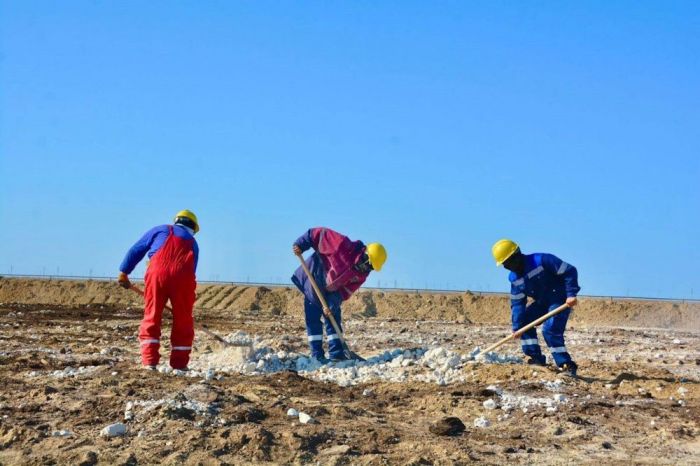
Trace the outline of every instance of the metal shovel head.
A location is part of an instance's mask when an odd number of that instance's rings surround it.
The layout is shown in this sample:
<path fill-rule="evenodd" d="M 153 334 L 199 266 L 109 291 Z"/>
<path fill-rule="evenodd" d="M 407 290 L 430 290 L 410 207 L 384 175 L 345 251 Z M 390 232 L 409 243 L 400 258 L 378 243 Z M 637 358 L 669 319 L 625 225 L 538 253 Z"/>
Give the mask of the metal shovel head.
<path fill-rule="evenodd" d="M 346 346 L 345 349 L 345 354 L 348 359 L 362 361 L 360 362 L 366 361 L 365 359 L 356 353 L 352 351 Z"/>

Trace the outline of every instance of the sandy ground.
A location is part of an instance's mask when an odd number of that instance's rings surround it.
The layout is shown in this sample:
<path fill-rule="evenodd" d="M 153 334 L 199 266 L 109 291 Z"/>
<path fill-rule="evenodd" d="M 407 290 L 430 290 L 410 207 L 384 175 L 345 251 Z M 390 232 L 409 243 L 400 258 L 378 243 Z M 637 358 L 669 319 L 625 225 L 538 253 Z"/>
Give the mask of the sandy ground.
<path fill-rule="evenodd" d="M 348 312 L 347 332 L 352 348 L 369 359 L 363 366 L 305 366 L 306 343 L 301 315 L 262 309 L 231 312 L 232 317 L 205 310 L 199 319 L 230 340 L 251 338 L 255 350 L 245 354 L 227 348 L 198 332 L 190 372 L 183 375 L 139 370 L 136 335 L 140 314 L 139 308 L 122 304 L 106 305 L 93 303 L 85 305 L 1 304 L 0 314 L 0 464 L 414 464 L 620 464 L 700 464 L 700 335 L 697 329 L 611 328 L 574 324 L 566 344 L 580 365 L 580 379 L 569 379 L 548 368 L 534 368 L 519 362 L 519 349 L 512 343 L 497 356 L 511 363 L 479 363 L 468 358 L 474 347 L 487 345 L 507 333 L 506 326 L 400 317 L 374 317 Z M 467 429 L 453 436 L 437 435 L 430 428 L 444 417 L 458 417 Z M 102 429 L 114 423 L 124 423 L 126 434 L 115 437 L 100 436 Z M 290 408 L 312 417 L 311 423 L 301 424 L 301 416 L 288 416 Z M 167 361 L 168 343 L 160 350 Z"/>

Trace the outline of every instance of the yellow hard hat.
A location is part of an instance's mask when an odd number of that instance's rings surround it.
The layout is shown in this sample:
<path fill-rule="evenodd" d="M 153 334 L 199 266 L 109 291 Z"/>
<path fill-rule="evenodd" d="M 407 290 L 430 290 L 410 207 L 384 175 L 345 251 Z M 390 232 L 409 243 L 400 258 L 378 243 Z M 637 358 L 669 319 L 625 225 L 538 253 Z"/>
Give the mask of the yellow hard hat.
<path fill-rule="evenodd" d="M 192 211 L 188 210 L 180 210 L 176 215 L 174 219 L 175 222 L 177 223 L 178 218 L 186 218 L 190 220 L 194 223 L 193 231 L 196 233 L 199 231 L 199 224 L 197 218 L 197 217 Z"/>
<path fill-rule="evenodd" d="M 369 258 L 369 261 L 375 271 L 380 271 L 387 258 L 387 253 L 383 245 L 379 243 L 371 243 L 366 246 L 366 251 Z"/>
<path fill-rule="evenodd" d="M 492 252 L 493 256 L 496 261 L 497 266 L 500 266 L 511 256 L 520 248 L 516 243 L 511 240 L 507 239 L 501 239 L 494 244 L 492 248 Z"/>

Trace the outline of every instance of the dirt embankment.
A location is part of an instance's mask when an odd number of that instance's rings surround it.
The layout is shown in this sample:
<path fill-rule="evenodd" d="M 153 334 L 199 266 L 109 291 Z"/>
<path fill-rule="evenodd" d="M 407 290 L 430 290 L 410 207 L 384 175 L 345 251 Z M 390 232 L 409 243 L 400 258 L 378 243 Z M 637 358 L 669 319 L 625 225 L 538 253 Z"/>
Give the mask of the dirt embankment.
<path fill-rule="evenodd" d="M 505 325 L 510 319 L 508 298 L 501 296 L 482 296 L 470 293 L 436 293 L 361 291 L 352 297 L 344 306 L 345 314 L 363 318 L 375 317 L 424 320 L 452 320 L 465 323 Z M 571 320 L 572 325 L 654 327 L 694 331 L 700 331 L 700 304 L 675 302 L 589 299 L 583 298 Z M 0 278 L 0 302 L 9 303 L 73 306 L 92 305 L 125 306 L 141 306 L 141 298 L 132 292 L 121 289 L 114 282 L 34 279 Z M 248 314 L 273 315 L 301 313 L 303 307 L 301 295 L 294 287 L 284 288 L 202 284 L 197 287 L 196 309 L 199 314 L 214 318 Z"/>

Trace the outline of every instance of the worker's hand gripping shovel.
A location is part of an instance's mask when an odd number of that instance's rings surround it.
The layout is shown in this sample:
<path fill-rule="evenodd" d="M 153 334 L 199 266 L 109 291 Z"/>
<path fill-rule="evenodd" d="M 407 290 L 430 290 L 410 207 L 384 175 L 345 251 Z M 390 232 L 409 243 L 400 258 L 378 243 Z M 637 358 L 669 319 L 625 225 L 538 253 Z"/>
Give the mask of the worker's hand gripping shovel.
<path fill-rule="evenodd" d="M 478 359 L 483 356 L 501 346 L 510 340 L 518 338 L 524 333 L 534 327 L 542 323 L 548 319 L 560 313 L 569 308 L 569 304 L 563 304 L 550 312 L 521 328 L 494 344 L 488 347 L 476 355 L 475 358 Z"/>
<path fill-rule="evenodd" d="M 334 317 L 331 312 L 323 294 L 320 289 L 307 266 L 301 253 L 294 253 L 299 258 L 302 267 L 314 289 L 322 305 L 324 314 L 332 325 L 342 345 L 345 355 L 349 359 L 353 359 L 361 361 L 365 361 L 365 359 L 350 350 L 338 325 Z"/>
<path fill-rule="evenodd" d="M 207 326 L 203 324 L 197 324 L 196 327 L 199 331 L 200 330 L 212 338 L 220 342 L 226 347 L 246 347 L 252 349 L 250 343 L 229 342 L 219 335 L 209 330 Z M 144 291 L 138 287 L 132 284 L 129 288 L 131 290 L 142 296 L 146 296 L 145 295 Z M 172 308 L 166 304 L 165 308 L 172 312 Z"/>

